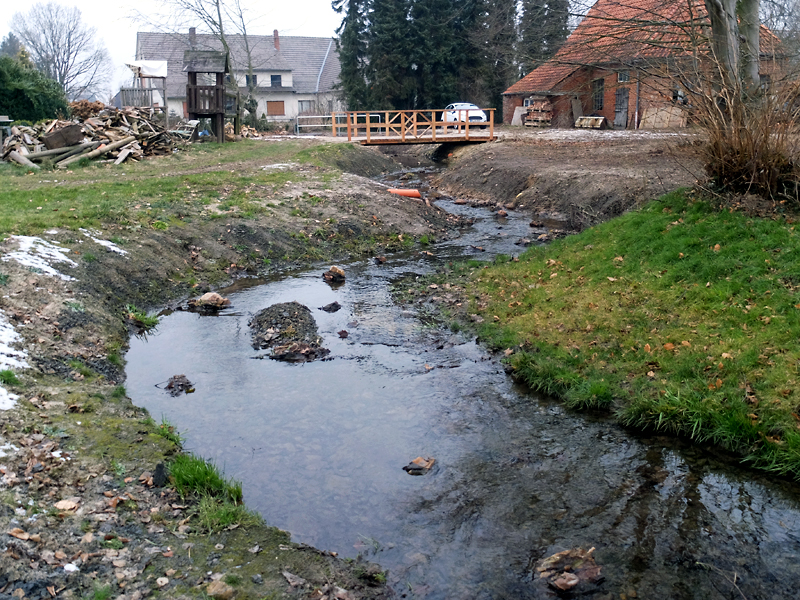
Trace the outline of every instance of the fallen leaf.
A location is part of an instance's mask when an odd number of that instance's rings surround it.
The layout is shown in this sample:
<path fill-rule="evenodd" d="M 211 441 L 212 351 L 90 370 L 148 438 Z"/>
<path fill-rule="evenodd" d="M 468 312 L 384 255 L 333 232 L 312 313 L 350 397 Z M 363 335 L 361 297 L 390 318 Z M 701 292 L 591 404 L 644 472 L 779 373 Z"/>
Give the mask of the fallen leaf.
<path fill-rule="evenodd" d="M 504 351 L 504 354 L 506 357 L 511 355 L 514 352 L 513 349 L 509 348 Z"/>
<path fill-rule="evenodd" d="M 617 281 L 617 278 L 611 277 L 607 277 L 607 278 L 610 282 L 614 282 Z"/>
<path fill-rule="evenodd" d="M 23 540 L 28 540 L 30 536 L 27 532 L 19 528 L 15 528 L 8 532 L 8 534 L 16 538 Z"/>
<path fill-rule="evenodd" d="M 644 350 L 648 353 L 651 353 L 651 347 L 649 343 L 644 346 Z"/>
<path fill-rule="evenodd" d="M 169 578 L 165 577 L 159 577 L 156 581 L 158 587 L 163 587 L 169 584 Z"/>
<path fill-rule="evenodd" d="M 624 258 L 622 256 L 618 256 L 613 259 L 616 262 L 623 262 L 624 260 Z"/>
<path fill-rule="evenodd" d="M 61 550 L 57 550 L 54 554 L 55 558 L 59 560 L 63 560 L 67 557 L 66 553 Z"/>
<path fill-rule="evenodd" d="M 648 377 L 653 378 L 655 377 L 655 372 L 653 371 L 649 371 L 647 374 Z"/>
<path fill-rule="evenodd" d="M 78 506 L 78 502 L 70 499 L 66 499 L 60 501 L 55 504 L 55 508 L 59 510 L 63 510 L 67 511 L 72 510 L 76 510 Z"/>
<path fill-rule="evenodd" d="M 731 359 L 734 357 L 729 353 L 726 352 L 721 355 L 723 359 Z"/>
<path fill-rule="evenodd" d="M 674 350 L 675 346 L 671 343 L 667 343 L 663 346 L 666 350 L 670 351 Z"/>
<path fill-rule="evenodd" d="M 715 244 L 714 248 L 713 246 L 713 251 L 715 252 L 719 252 L 721 248 L 720 244 Z"/>
<path fill-rule="evenodd" d="M 688 341 L 685 340 L 681 342 L 681 345 L 687 347 L 691 347 L 691 343 Z"/>

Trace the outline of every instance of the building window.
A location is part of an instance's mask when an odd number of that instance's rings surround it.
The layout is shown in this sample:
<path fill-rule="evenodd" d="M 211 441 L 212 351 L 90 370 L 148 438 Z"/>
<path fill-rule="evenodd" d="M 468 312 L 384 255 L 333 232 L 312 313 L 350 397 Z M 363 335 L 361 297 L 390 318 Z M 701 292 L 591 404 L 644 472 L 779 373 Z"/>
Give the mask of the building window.
<path fill-rule="evenodd" d="M 313 112 L 313 100 L 298 100 L 298 106 L 299 114 L 305 114 Z"/>
<path fill-rule="evenodd" d="M 246 86 L 249 87 L 257 87 L 258 83 L 257 76 L 256 74 L 250 75 L 248 74 L 245 76 L 246 80 Z"/>
<path fill-rule="evenodd" d="M 625 70 L 627 71 L 620 71 L 618 74 L 618 82 L 621 83 L 625 83 L 630 82 L 630 76 L 629 71 Z"/>
<path fill-rule="evenodd" d="M 679 104 L 686 104 L 687 100 L 685 91 L 680 86 L 676 86 L 673 91 L 672 99 L 674 103 Z"/>
<path fill-rule="evenodd" d="M 285 115 L 284 105 L 284 101 L 267 101 L 267 116 L 281 116 Z"/>
<path fill-rule="evenodd" d="M 592 82 L 592 99 L 593 111 L 599 111 L 603 109 L 604 105 L 604 79 L 599 79 Z"/>
<path fill-rule="evenodd" d="M 281 75 L 271 75 L 270 77 L 271 81 L 270 85 L 272 86 L 270 87 L 281 87 L 282 83 L 281 79 Z"/>

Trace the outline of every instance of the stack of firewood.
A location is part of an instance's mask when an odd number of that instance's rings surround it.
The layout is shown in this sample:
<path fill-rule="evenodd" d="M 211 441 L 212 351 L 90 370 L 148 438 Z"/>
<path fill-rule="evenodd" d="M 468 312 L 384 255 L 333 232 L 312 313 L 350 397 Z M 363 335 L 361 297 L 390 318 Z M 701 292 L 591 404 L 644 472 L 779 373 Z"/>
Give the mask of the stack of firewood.
<path fill-rule="evenodd" d="M 11 128 L 11 135 L 5 139 L 0 154 L 3 160 L 15 162 L 37 170 L 40 162 L 47 160 L 59 167 L 65 167 L 84 158 L 92 160 L 101 159 L 119 164 L 127 160 L 139 161 L 144 157 L 171 154 L 177 145 L 184 143 L 181 138 L 168 132 L 153 119 L 147 109 L 106 107 L 94 115 L 69 121 L 57 120 L 40 123 L 33 127 L 15 126 Z"/>

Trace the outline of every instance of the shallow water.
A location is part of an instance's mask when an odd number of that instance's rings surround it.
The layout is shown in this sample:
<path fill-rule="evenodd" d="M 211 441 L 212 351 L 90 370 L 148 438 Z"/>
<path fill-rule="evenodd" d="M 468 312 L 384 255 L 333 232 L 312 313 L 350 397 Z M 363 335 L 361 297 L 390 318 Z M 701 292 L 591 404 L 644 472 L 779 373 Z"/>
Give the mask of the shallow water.
<path fill-rule="evenodd" d="M 464 337 L 422 325 L 414 311 L 392 304 L 388 284 L 402 274 L 427 272 L 438 263 L 461 257 L 520 253 L 515 241 L 530 234 L 526 222 L 513 217 L 499 222 L 486 211 L 440 203 L 452 211 L 480 218 L 461 238 L 429 248 L 435 256 L 417 253 L 392 256 L 380 267 L 367 260 L 344 265 L 348 282 L 336 290 L 321 281 L 322 267 L 230 293 L 233 306 L 215 318 L 180 312 L 164 317 L 155 334 L 133 341 L 127 357 L 128 390 L 137 405 L 146 407 L 156 419 L 164 415 L 187 437 L 186 447 L 224 467 L 226 475 L 243 480 L 246 503 L 298 540 L 351 557 L 364 553 L 390 571 L 388 579 L 400 596 L 412 598 L 545 598 L 553 595 L 533 578 L 531 568 L 539 559 L 575 546 L 592 548 L 606 578 L 592 598 L 704 599 L 709 598 L 797 598 L 800 572 L 800 487 L 714 461 L 702 451 L 665 438 L 636 436 L 607 421 L 571 413 L 514 385 L 483 349 Z M 311 308 L 333 360 L 299 365 L 254 359 L 247 323 L 255 312 L 272 304 L 293 299 Z M 184 372 L 198 391 L 175 399 L 154 385 Z M 432 472 L 420 477 L 409 476 L 400 468 L 419 455 L 437 458 Z M 334 315 L 316 309 L 336 300 L 344 307 Z"/>

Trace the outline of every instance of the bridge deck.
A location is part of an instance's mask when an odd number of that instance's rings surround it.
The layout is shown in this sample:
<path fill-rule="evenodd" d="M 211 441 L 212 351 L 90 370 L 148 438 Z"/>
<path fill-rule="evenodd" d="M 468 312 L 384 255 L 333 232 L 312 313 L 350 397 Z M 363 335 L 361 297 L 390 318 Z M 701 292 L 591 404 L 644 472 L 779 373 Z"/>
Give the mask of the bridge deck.
<path fill-rule="evenodd" d="M 444 121 L 444 110 L 372 111 L 353 111 L 342 113 L 334 113 L 332 119 L 332 131 L 334 136 L 346 135 L 349 141 L 357 142 L 363 145 L 408 144 L 427 144 L 451 142 L 486 142 L 494 140 L 494 109 L 483 109 L 489 116 L 488 122 L 471 122 L 467 120 L 467 111 L 456 115 L 457 121 Z"/>

